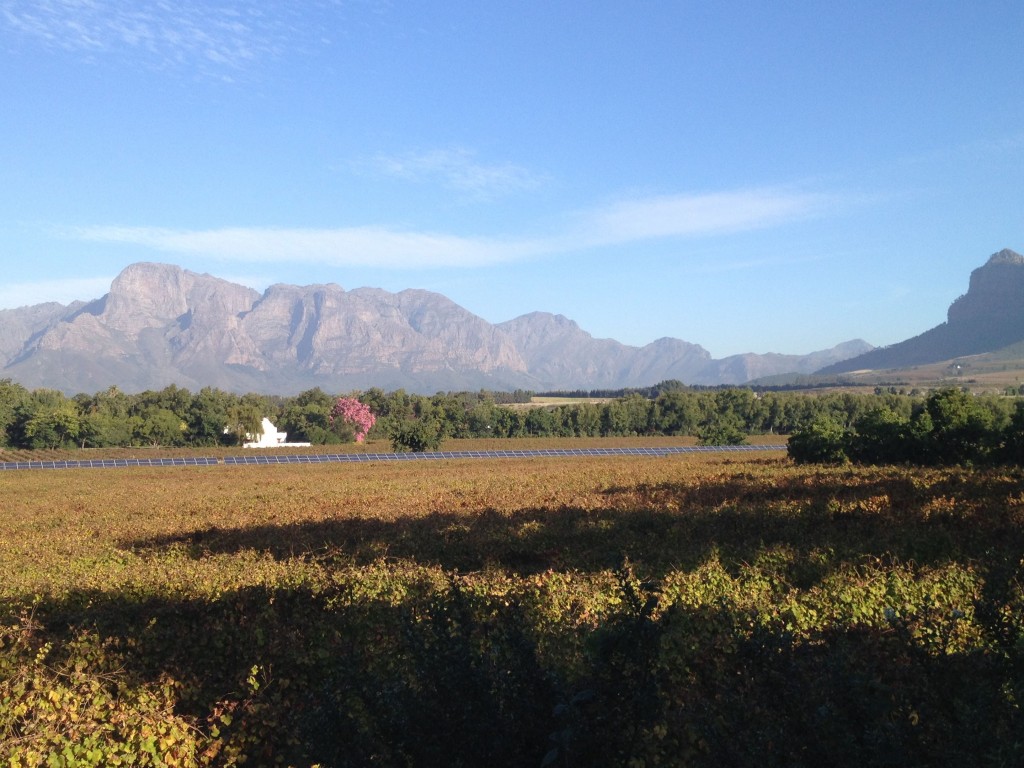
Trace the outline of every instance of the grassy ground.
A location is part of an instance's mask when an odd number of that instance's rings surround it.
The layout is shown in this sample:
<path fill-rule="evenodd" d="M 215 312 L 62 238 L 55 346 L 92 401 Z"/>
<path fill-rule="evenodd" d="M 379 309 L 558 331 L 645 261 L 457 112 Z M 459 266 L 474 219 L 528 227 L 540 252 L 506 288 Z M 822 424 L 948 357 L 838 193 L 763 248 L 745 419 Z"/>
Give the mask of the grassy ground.
<path fill-rule="evenodd" d="M 1019 387 L 1024 380 L 1024 348 L 1016 346 L 1000 352 L 966 356 L 954 360 L 890 370 L 866 371 L 843 376 L 861 382 L 865 388 L 876 385 L 888 385 L 898 381 L 907 387 L 916 387 L 921 389 L 951 387 L 969 387 L 972 391 L 1001 393 L 1008 386 Z"/>

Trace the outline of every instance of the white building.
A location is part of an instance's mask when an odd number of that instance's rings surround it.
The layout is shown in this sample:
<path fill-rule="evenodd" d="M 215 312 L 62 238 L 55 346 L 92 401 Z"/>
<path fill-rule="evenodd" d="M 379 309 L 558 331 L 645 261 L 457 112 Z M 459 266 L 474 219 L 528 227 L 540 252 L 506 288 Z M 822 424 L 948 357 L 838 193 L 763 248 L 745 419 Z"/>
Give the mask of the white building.
<path fill-rule="evenodd" d="M 267 417 L 262 418 L 262 432 L 254 440 L 251 434 L 246 435 L 249 441 L 244 443 L 242 447 L 249 448 L 299 447 L 309 447 L 311 444 L 307 442 L 297 443 L 287 443 L 287 433 L 278 431 L 277 429 Z"/>

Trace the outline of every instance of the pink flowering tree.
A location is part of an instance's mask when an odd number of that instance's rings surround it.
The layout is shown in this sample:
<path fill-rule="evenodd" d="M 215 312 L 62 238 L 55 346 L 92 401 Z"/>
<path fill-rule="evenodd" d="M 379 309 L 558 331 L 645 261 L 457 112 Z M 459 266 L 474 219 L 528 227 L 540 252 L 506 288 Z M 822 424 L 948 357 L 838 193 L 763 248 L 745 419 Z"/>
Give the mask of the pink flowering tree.
<path fill-rule="evenodd" d="M 339 433 L 343 431 L 351 431 L 357 443 L 362 443 L 370 430 L 376 422 L 376 417 L 367 405 L 354 398 L 348 397 L 342 397 L 337 399 L 331 410 L 329 418 L 332 429 Z"/>

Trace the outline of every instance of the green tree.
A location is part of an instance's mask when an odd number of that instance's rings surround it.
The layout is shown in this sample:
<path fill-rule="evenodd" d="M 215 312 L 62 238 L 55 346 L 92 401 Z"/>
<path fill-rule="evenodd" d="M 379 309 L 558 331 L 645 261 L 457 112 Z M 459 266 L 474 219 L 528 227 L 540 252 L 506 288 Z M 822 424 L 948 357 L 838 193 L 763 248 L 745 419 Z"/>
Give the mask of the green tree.
<path fill-rule="evenodd" d="M 76 444 L 81 426 L 81 417 L 76 403 L 55 390 L 35 390 L 29 399 L 18 408 L 15 418 L 15 428 L 20 434 L 20 446 L 34 449 L 67 447 Z"/>
<path fill-rule="evenodd" d="M 986 461 L 995 448 L 996 433 L 993 427 L 993 415 L 991 411 L 983 407 L 973 395 L 960 389 L 951 388 L 938 391 L 928 397 L 925 407 L 932 423 L 928 441 L 929 458 L 936 464 L 967 464 Z"/>
<path fill-rule="evenodd" d="M 853 462 L 867 464 L 886 464 L 919 461 L 922 454 L 922 447 L 909 419 L 887 407 L 883 406 L 867 413 L 856 422 L 854 433 L 849 437 L 847 454 Z"/>
<path fill-rule="evenodd" d="M 624 397 L 618 398 L 606 404 L 602 417 L 602 434 L 606 436 L 624 436 L 648 434 L 651 425 L 652 407 L 651 401 L 639 394 L 631 394 Z"/>
<path fill-rule="evenodd" d="M 386 429 L 394 452 L 424 452 L 438 450 L 444 438 L 444 433 L 441 422 L 430 415 L 414 418 L 389 418 Z"/>
<path fill-rule="evenodd" d="M 330 396 L 324 395 L 325 400 L 320 398 L 307 398 L 299 397 L 284 406 L 280 419 L 280 429 L 288 434 L 290 440 L 322 444 L 341 441 L 331 429 L 330 411 L 334 401 Z"/>
<path fill-rule="evenodd" d="M 81 447 L 122 447 L 131 445 L 133 441 L 134 428 L 133 421 L 137 421 L 126 415 L 116 415 L 108 411 L 100 409 L 94 409 L 83 414 L 80 421 L 80 428 L 78 439 Z"/>
<path fill-rule="evenodd" d="M 496 408 L 494 430 L 496 437 L 522 437 L 526 436 L 526 432 L 525 415 L 524 411 L 505 406 Z"/>
<path fill-rule="evenodd" d="M 26 388 L 8 378 L 0 380 L 0 446 L 13 446 L 15 437 L 13 431 L 17 417 L 17 411 L 30 399 L 30 393 Z"/>
<path fill-rule="evenodd" d="M 848 431 L 834 418 L 827 416 L 821 416 L 809 425 L 794 432 L 789 439 L 787 449 L 789 457 L 799 464 L 810 463 L 841 464 L 848 462 L 847 449 Z"/>
<path fill-rule="evenodd" d="M 571 406 L 569 411 L 568 422 L 572 435 L 580 437 L 592 437 L 600 435 L 601 425 L 601 408 L 595 403 L 581 403 Z"/>
<path fill-rule="evenodd" d="M 739 430 L 748 434 L 758 430 L 763 417 L 756 397 L 751 390 L 731 388 L 717 392 L 714 396 L 714 409 L 722 421 L 738 426 Z"/>
<path fill-rule="evenodd" d="M 721 415 L 716 415 L 701 425 L 697 430 L 698 443 L 705 446 L 720 445 L 740 445 L 745 443 L 747 434 L 739 417 L 734 413 L 728 413 Z"/>
<path fill-rule="evenodd" d="M 474 406 L 467 415 L 467 427 L 470 435 L 476 437 L 495 437 L 495 426 L 498 422 L 500 408 L 494 404 L 493 400 L 486 399 Z"/>
<path fill-rule="evenodd" d="M 701 416 L 697 398 L 693 393 L 679 390 L 672 390 L 663 393 L 656 398 L 654 405 L 655 421 L 660 432 L 666 435 L 695 435 Z"/>
<path fill-rule="evenodd" d="M 131 397 L 123 392 L 114 385 L 105 390 L 93 395 L 79 395 L 75 397 L 82 414 L 79 442 L 82 447 L 100 447 L 127 446 L 132 444 L 135 428 L 140 420 L 132 418 L 133 404 Z"/>
<path fill-rule="evenodd" d="M 166 408 L 152 408 L 144 415 L 136 430 L 136 434 L 140 441 L 155 446 L 174 446 L 183 445 L 188 427 L 178 414 Z"/>
<path fill-rule="evenodd" d="M 467 399 L 459 395 L 450 393 L 446 394 L 438 393 L 430 399 L 431 410 L 442 425 L 445 437 L 456 438 L 464 438 L 469 436 Z M 471 396 L 475 402 L 475 396 Z"/>
<path fill-rule="evenodd" d="M 744 443 L 748 434 L 747 419 L 754 397 L 749 390 L 728 389 L 700 399 L 702 415 L 700 423 L 695 431 L 700 445 L 738 445 Z"/>
<path fill-rule="evenodd" d="M 525 418 L 525 425 L 527 433 L 532 436 L 551 436 L 558 430 L 559 422 L 553 410 L 546 407 L 531 407 L 526 411 Z"/>
<path fill-rule="evenodd" d="M 782 400 L 781 411 L 777 424 L 777 431 L 782 434 L 791 434 L 800 429 L 808 427 L 824 412 L 821 403 L 821 398 L 815 396 L 799 395 L 793 395 Z"/>
<path fill-rule="evenodd" d="M 196 445 L 218 445 L 226 440 L 225 430 L 229 428 L 229 411 L 235 399 L 233 395 L 212 387 L 204 387 L 192 398 L 187 415 L 187 440 Z"/>
<path fill-rule="evenodd" d="M 1009 424 L 1003 431 L 1003 459 L 1008 462 L 1019 465 L 1024 465 L 1024 401 L 1017 400 L 1015 404 L 1015 408 Z"/>
<path fill-rule="evenodd" d="M 193 396 L 188 390 L 172 384 L 159 391 L 148 390 L 135 395 L 133 399 L 134 403 L 133 412 L 137 415 L 143 416 L 147 413 L 160 409 L 165 409 L 177 415 L 180 421 L 187 421 L 193 401 Z"/>
<path fill-rule="evenodd" d="M 414 417 L 419 403 L 423 398 L 411 396 L 402 388 L 388 394 L 380 403 L 372 390 L 368 391 L 369 398 L 365 401 L 379 418 L 390 417 L 403 419 Z"/>
<path fill-rule="evenodd" d="M 258 403 L 243 398 L 227 408 L 227 428 L 237 445 L 241 445 L 250 440 L 257 440 L 262 433 L 262 426 L 263 412 Z"/>

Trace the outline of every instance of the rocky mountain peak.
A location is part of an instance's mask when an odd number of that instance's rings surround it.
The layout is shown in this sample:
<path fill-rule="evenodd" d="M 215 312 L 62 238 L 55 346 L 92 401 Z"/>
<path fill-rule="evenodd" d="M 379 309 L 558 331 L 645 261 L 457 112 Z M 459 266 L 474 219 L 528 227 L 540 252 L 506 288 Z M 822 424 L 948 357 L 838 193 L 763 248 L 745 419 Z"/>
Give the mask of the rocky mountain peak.
<path fill-rule="evenodd" d="M 161 327 L 176 321 L 192 323 L 195 319 L 228 313 L 235 315 L 249 310 L 260 295 L 256 291 L 206 274 L 197 274 L 173 265 L 143 262 L 129 265 L 112 282 L 110 291 L 100 307 L 105 325 L 133 337 L 143 329 Z"/>
<path fill-rule="evenodd" d="M 990 256 L 985 265 L 972 271 L 970 278 L 968 292 L 956 300 L 949 308 L 947 315 L 949 324 L 1010 324 L 1024 328 L 1024 315 L 1021 300 L 1024 295 L 1024 257 L 1008 248 Z"/>
<path fill-rule="evenodd" d="M 290 394 L 317 386 L 328 391 L 346 391 L 373 386 L 427 392 L 482 389 L 599 389 L 649 385 L 669 378 L 695 383 L 743 383 L 752 367 L 721 372 L 702 346 L 667 337 L 642 347 L 628 346 L 612 339 L 596 339 L 565 316 L 538 311 L 495 326 L 440 294 L 414 288 L 394 294 L 375 287 L 344 290 L 337 284 L 302 286 L 276 284 L 263 293 L 221 279 L 165 264 L 137 263 L 123 269 L 104 298 L 83 304 L 30 307 L 0 312 L 0 374 L 30 386 L 57 387 L 70 393 L 99 391 L 113 384 L 127 391 L 161 388 L 171 383 L 188 388 L 215 386 L 232 390 Z M 764 373 L 806 372 L 814 354 L 780 361 L 765 355 Z"/>
<path fill-rule="evenodd" d="M 578 342 L 582 339 L 591 340 L 591 336 L 580 328 L 577 323 L 559 314 L 538 311 L 525 314 L 500 324 L 498 327 L 515 336 L 521 349 L 531 351 L 554 344 Z"/>
<path fill-rule="evenodd" d="M 1005 264 L 1024 265 L 1024 256 L 1012 250 L 1005 248 L 991 256 L 985 266 L 1001 264 Z"/>
<path fill-rule="evenodd" d="M 127 330 L 142 321 L 147 325 L 171 320 L 187 312 L 187 291 L 191 275 L 184 270 L 170 265 L 147 263 L 138 263 L 126 267 L 113 281 L 103 309 L 109 323 L 123 330 Z"/>

